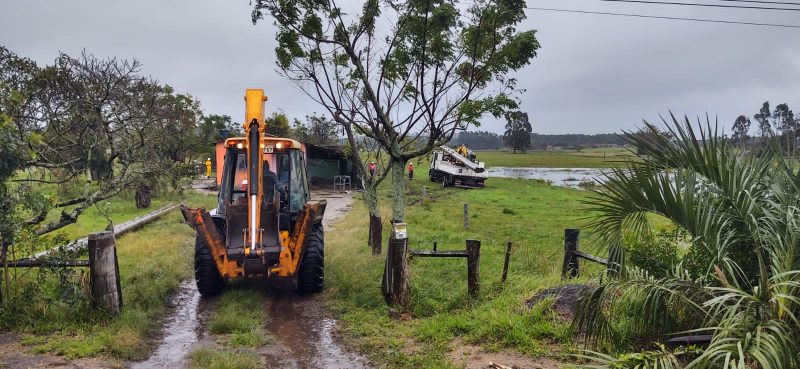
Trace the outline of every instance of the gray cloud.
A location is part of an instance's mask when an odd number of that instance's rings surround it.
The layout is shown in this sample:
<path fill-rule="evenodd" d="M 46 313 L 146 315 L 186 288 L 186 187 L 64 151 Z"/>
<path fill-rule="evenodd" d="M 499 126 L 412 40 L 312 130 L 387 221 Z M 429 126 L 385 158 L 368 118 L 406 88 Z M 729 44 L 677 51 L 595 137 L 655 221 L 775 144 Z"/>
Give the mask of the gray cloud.
<path fill-rule="evenodd" d="M 763 101 L 786 102 L 800 111 L 800 30 L 554 13 L 530 10 L 524 27 L 537 29 L 543 49 L 531 65 L 518 73 L 519 87 L 527 90 L 520 98 L 533 119 L 535 131 L 544 133 L 613 132 L 634 127 L 644 118 L 654 120 L 671 110 L 677 114 L 717 116 L 728 127 L 739 113 L 752 115 Z M 267 109 L 282 110 L 294 118 L 322 109 L 313 105 L 294 85 L 274 72 L 274 28 L 269 20 L 252 26 L 248 0 L 190 0 L 119 2 L 94 0 L 70 1 L 27 0 L 5 3 L 0 10 L 0 43 L 43 64 L 51 62 L 60 50 L 75 55 L 85 49 L 97 55 L 139 59 L 144 65 L 144 72 L 200 99 L 206 113 L 228 114 L 239 120 L 243 112 L 241 96 L 246 87 L 265 87 L 270 98 Z M 589 1 L 531 0 L 529 6 L 551 7 L 800 24 L 800 12 L 770 12 L 685 9 L 649 6 L 617 6 Z M 480 129 L 501 130 L 503 122 L 488 118 Z"/>

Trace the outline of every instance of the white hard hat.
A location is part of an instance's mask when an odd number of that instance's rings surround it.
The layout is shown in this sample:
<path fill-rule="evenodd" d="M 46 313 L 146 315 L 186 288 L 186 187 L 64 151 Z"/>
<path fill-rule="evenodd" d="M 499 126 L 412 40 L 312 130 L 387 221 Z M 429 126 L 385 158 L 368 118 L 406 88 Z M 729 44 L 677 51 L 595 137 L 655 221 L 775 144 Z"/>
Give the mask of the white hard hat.
<path fill-rule="evenodd" d="M 210 158 L 206 159 L 210 161 L 212 159 Z"/>

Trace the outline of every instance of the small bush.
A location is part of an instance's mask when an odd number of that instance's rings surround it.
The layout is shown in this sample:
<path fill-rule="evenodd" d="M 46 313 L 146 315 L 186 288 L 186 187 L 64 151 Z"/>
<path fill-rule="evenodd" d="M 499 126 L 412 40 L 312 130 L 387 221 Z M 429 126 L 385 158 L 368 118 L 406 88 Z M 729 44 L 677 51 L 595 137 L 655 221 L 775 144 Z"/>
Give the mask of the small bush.
<path fill-rule="evenodd" d="M 678 252 L 678 240 L 680 236 L 677 232 L 659 231 L 659 232 L 643 239 L 627 243 L 627 249 L 631 264 L 647 271 L 652 275 L 659 277 L 667 275 L 674 265 L 678 263 L 679 259 Z"/>
<path fill-rule="evenodd" d="M 503 214 L 514 215 L 516 215 L 516 212 L 513 210 L 507 208 L 503 208 L 502 211 Z"/>

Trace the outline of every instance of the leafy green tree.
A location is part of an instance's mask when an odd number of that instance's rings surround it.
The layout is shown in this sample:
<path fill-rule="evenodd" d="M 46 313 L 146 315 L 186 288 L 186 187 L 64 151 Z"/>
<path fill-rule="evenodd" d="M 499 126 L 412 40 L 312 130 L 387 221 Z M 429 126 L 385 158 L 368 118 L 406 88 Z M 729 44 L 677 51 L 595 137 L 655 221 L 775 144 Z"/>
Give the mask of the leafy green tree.
<path fill-rule="evenodd" d="M 289 136 L 290 130 L 289 120 L 285 113 L 279 112 L 275 112 L 264 120 L 267 126 L 267 133 L 279 137 L 284 137 Z"/>
<path fill-rule="evenodd" d="M 738 144 L 743 146 L 746 141 L 751 124 L 750 119 L 744 115 L 740 115 L 735 121 L 732 128 L 733 133 L 732 136 L 732 140 Z"/>
<path fill-rule="evenodd" d="M 784 146 L 785 152 L 790 155 L 793 155 L 795 150 L 795 143 L 797 132 L 797 127 L 794 114 L 787 104 L 783 103 L 776 106 L 772 114 L 773 124 L 775 128 L 781 131 L 781 141 Z"/>
<path fill-rule="evenodd" d="M 85 52 L 76 58 L 61 53 L 53 64 L 42 67 L 0 46 L 0 116 L 3 122 L 2 135 L 12 137 L 14 145 L 4 147 L 18 153 L 21 149 L 23 161 L 10 159 L 12 154 L 2 159 L 8 173 L 37 172 L 43 175 L 9 179 L 14 191 L 7 191 L 2 202 L 7 205 L 10 192 L 20 199 L 37 199 L 37 184 L 54 184 L 62 187 L 66 183 L 83 182 L 76 191 L 59 192 L 60 198 L 49 198 L 46 205 L 20 209 L 27 219 L 21 225 L 34 228 L 35 235 L 47 234 L 75 222 L 86 209 L 125 190 L 149 186 L 165 177 L 174 181 L 180 177 L 180 164 L 191 156 L 199 110 L 197 101 L 189 95 L 176 94 L 172 89 L 142 75 L 139 61 L 111 58 L 101 59 Z M 58 212 L 56 216 L 48 217 L 50 211 Z"/>
<path fill-rule="evenodd" d="M 531 139 L 532 127 L 527 113 L 517 111 L 509 113 L 506 117 L 507 123 L 505 127 L 505 131 L 503 137 L 505 145 L 511 148 L 515 154 L 519 149 L 524 154 L 531 145 Z"/>
<path fill-rule="evenodd" d="M 708 347 L 682 347 L 622 355 L 588 354 L 598 362 L 598 368 L 661 368 L 732 369 L 736 368 L 785 369 L 799 368 L 800 325 L 797 319 L 800 303 L 800 216 L 800 175 L 794 161 L 783 156 L 777 139 L 770 139 L 759 156 L 733 148 L 710 122 L 698 132 L 685 117 L 681 122 L 673 116 L 669 124 L 670 138 L 649 123 L 645 129 L 647 136 L 628 134 L 627 139 L 642 150 L 639 160 L 630 162 L 626 168 L 610 169 L 603 187 L 589 202 L 590 210 L 598 216 L 590 225 L 594 235 L 608 249 L 611 266 L 618 275 L 586 294 L 576 315 L 575 326 L 592 345 L 618 354 L 623 336 L 630 334 L 638 342 L 659 341 L 678 335 L 707 334 L 711 336 Z M 687 234 L 690 241 L 688 254 L 678 263 L 672 263 L 668 276 L 654 277 L 647 271 L 629 265 L 625 244 L 628 239 L 646 240 L 652 229 L 649 224 L 651 213 L 666 218 Z"/>
<path fill-rule="evenodd" d="M 770 121 L 771 115 L 770 107 L 769 102 L 764 102 L 759 112 L 754 115 L 754 119 L 758 122 L 761 135 L 762 138 L 772 136 L 773 133 Z"/>
<path fill-rule="evenodd" d="M 295 118 L 292 130 L 292 134 L 297 140 L 317 145 L 332 145 L 337 143 L 337 124 L 327 117 L 320 115 L 313 114 L 306 116 L 304 122 Z"/>
<path fill-rule="evenodd" d="M 499 117 L 518 106 L 513 97 L 516 80 L 508 75 L 527 65 L 540 47 L 533 30 L 517 30 L 517 26 L 525 19 L 525 2 L 521 0 L 499 2 L 478 0 L 461 7 L 453 0 L 416 0 L 397 2 L 364 1 L 357 9 L 344 9 L 335 1 L 296 2 L 277 0 L 255 0 L 252 21 L 261 21 L 265 12 L 273 17 L 278 27 L 276 52 L 278 67 L 289 78 L 294 80 L 336 120 L 352 128 L 344 131 L 374 139 L 389 158 L 392 182 L 392 221 L 401 222 L 405 219 L 404 205 L 406 181 L 404 168 L 408 160 L 421 156 L 450 141 L 456 132 L 478 125 L 482 116 L 487 113 Z M 361 173 L 367 173 L 361 162 L 358 166 Z"/>
<path fill-rule="evenodd" d="M 241 136 L 242 134 L 242 127 L 238 124 L 233 122 L 230 116 L 226 115 L 221 115 L 212 114 L 202 116 L 198 122 L 198 132 L 195 152 L 205 158 L 215 158 L 215 144 L 227 138 Z"/>

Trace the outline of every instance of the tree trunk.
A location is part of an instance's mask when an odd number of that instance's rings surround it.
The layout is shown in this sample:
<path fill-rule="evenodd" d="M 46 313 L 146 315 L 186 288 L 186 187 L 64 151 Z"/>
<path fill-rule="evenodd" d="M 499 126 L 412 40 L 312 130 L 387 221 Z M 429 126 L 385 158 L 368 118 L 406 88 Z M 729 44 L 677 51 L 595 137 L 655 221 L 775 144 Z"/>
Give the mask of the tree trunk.
<path fill-rule="evenodd" d="M 387 256 L 382 281 L 382 291 L 386 303 L 390 306 L 408 307 L 410 304 L 410 289 L 407 259 L 408 255 L 408 238 L 398 239 L 390 237 L 388 245 Z"/>
<path fill-rule="evenodd" d="M 369 229 L 369 244 L 371 247 L 373 255 L 380 255 L 382 251 L 382 222 L 375 185 L 371 182 L 367 182 L 364 187 L 364 201 L 368 209 L 370 218 Z"/>
<path fill-rule="evenodd" d="M 405 162 L 406 161 L 392 158 L 390 161 L 391 171 L 392 193 L 392 221 L 395 223 L 403 223 L 405 218 L 404 209 L 404 204 L 405 190 L 407 186 L 407 180 L 404 171 Z"/>
<path fill-rule="evenodd" d="M 136 207 L 139 208 L 149 208 L 151 203 L 151 191 L 150 187 L 146 185 L 141 185 L 143 186 L 138 187 L 136 191 L 135 197 Z"/>
<path fill-rule="evenodd" d="M 380 215 L 375 216 L 371 214 L 370 216 L 369 237 L 369 241 L 372 251 L 372 255 L 380 255 L 382 252 L 382 220 Z"/>
<path fill-rule="evenodd" d="M 92 300 L 94 305 L 114 315 L 118 315 L 121 311 L 123 304 L 118 262 L 114 235 L 112 232 L 106 231 L 107 232 L 93 233 L 88 236 L 88 248 L 90 272 L 90 280 Z"/>

